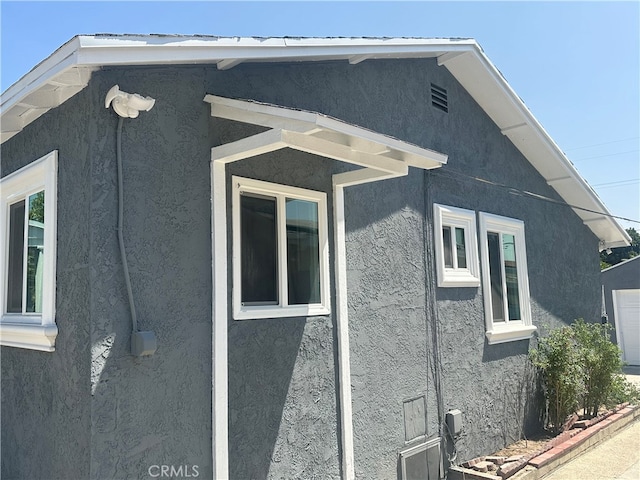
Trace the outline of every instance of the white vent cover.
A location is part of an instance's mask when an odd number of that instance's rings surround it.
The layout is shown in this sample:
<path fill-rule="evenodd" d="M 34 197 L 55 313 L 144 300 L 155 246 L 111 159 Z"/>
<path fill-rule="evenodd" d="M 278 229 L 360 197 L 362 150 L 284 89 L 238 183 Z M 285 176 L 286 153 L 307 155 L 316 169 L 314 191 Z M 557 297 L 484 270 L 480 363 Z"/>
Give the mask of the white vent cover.
<path fill-rule="evenodd" d="M 440 451 L 441 439 L 437 438 L 400 452 L 400 460 L 402 476 L 402 480 L 439 480 L 443 478 L 443 472 L 442 457 Z"/>

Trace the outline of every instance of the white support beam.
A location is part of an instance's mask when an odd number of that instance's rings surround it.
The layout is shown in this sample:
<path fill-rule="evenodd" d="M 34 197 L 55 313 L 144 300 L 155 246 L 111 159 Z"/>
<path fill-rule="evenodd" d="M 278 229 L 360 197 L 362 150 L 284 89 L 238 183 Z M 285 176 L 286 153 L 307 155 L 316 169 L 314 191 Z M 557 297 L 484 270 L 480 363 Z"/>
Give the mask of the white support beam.
<path fill-rule="evenodd" d="M 584 224 L 596 223 L 599 222 L 606 223 L 607 219 L 607 217 L 601 216 L 596 216 L 598 217 L 593 217 L 587 218 L 582 220 Z"/>
<path fill-rule="evenodd" d="M 467 52 L 461 51 L 452 51 L 454 52 L 449 52 L 438 56 L 437 58 L 437 62 L 438 66 L 442 66 L 444 65 L 451 60 L 457 57 L 466 53 Z"/>
<path fill-rule="evenodd" d="M 566 176 L 562 176 L 564 177 L 560 177 L 547 180 L 547 184 L 550 184 L 548 185 L 553 186 L 560 183 L 573 180 L 572 179 L 572 177 Z"/>
<path fill-rule="evenodd" d="M 248 123 L 253 123 L 255 118 L 259 119 L 265 116 L 272 117 L 279 117 L 289 120 L 293 120 L 311 123 L 314 123 L 318 114 L 310 112 L 271 105 L 254 101 L 242 100 L 234 99 L 208 94 L 204 97 L 204 101 L 212 105 L 216 105 L 228 107 L 228 111 L 236 110 L 234 114 L 240 118 L 244 118 L 243 122 Z"/>
<path fill-rule="evenodd" d="M 22 131 L 25 125 L 25 122 L 22 116 L 8 116 L 2 119 L 2 132 L 16 133 Z"/>
<path fill-rule="evenodd" d="M 390 136 L 379 133 L 326 116 L 318 116 L 316 122 L 319 127 L 346 134 L 359 139 L 366 140 L 383 145 L 390 149 L 426 157 L 424 158 L 443 164 L 447 162 L 448 156 L 445 154 L 402 141 Z"/>
<path fill-rule="evenodd" d="M 501 134 L 506 135 L 512 131 L 515 130 L 528 126 L 528 123 L 521 123 L 513 125 L 501 129 Z"/>
<path fill-rule="evenodd" d="M 406 173 L 396 174 L 384 172 L 370 168 L 363 168 L 333 175 L 333 181 L 335 185 L 339 185 L 345 187 L 352 186 L 395 177 L 405 175 L 408 173 L 408 166 Z"/>
<path fill-rule="evenodd" d="M 314 123 L 270 115 L 265 113 L 240 109 L 233 106 L 217 103 L 211 103 L 211 115 L 214 117 L 262 126 L 270 128 L 284 129 L 308 134 L 316 132 L 320 130 Z"/>
<path fill-rule="evenodd" d="M 220 479 L 229 479 L 228 413 L 228 316 L 227 293 L 227 225 L 226 202 L 226 175 L 225 163 L 211 160 L 212 216 L 211 220 L 212 230 L 212 383 L 212 442 L 213 478 Z"/>
<path fill-rule="evenodd" d="M 212 148 L 212 160 L 224 163 L 228 163 L 281 149 L 287 146 L 282 137 L 284 131 L 277 129 L 273 129 L 249 137 Z"/>
<path fill-rule="evenodd" d="M 368 54 L 363 54 L 365 55 L 356 55 L 349 57 L 349 64 L 354 65 L 371 58 L 372 56 Z"/>
<path fill-rule="evenodd" d="M 231 59 L 226 59 L 218 61 L 216 65 L 217 65 L 218 70 L 227 70 L 232 68 L 238 65 L 243 62 L 243 59 L 233 58 Z"/>
<path fill-rule="evenodd" d="M 348 308 L 347 281 L 345 212 L 344 201 L 344 187 L 338 184 L 334 175 L 334 234 L 335 248 L 336 314 L 338 349 L 338 364 L 339 390 L 342 454 L 342 479 L 347 480 L 355 479 L 353 425 L 351 387 L 349 333 Z"/>
<path fill-rule="evenodd" d="M 37 90 L 27 96 L 17 104 L 21 106 L 36 109 L 49 109 L 61 104 L 62 102 L 64 87 L 52 90 Z"/>
<path fill-rule="evenodd" d="M 404 162 L 385 157 L 378 156 L 355 151 L 348 147 L 315 137 L 304 135 L 294 132 L 283 131 L 283 136 L 282 138 L 289 147 L 312 154 L 350 163 L 383 171 L 388 173 L 403 174 L 407 171 L 407 166 Z"/>

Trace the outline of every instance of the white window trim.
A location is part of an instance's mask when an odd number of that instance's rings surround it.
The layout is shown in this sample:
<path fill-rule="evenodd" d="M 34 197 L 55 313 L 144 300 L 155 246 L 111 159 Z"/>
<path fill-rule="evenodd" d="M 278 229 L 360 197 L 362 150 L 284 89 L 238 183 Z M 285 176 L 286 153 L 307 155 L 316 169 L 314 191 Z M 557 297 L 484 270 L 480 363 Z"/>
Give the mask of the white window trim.
<path fill-rule="evenodd" d="M 479 216 L 482 271 L 482 279 L 486 328 L 486 335 L 489 344 L 495 344 L 526 339 L 530 338 L 538 328 L 532 324 L 526 250 L 524 221 L 481 212 Z M 493 319 L 491 299 L 491 284 L 489 266 L 489 256 L 487 238 L 487 232 L 494 232 L 515 235 L 515 248 L 517 263 L 517 271 L 521 319 L 494 323 Z"/>
<path fill-rule="evenodd" d="M 233 221 L 233 251 L 232 255 L 233 271 L 233 318 L 237 320 L 305 316 L 326 315 L 330 313 L 328 231 L 327 200 L 326 193 L 245 178 L 232 176 L 233 190 L 232 211 Z M 282 296 L 278 305 L 243 306 L 241 299 L 241 249 L 237 248 L 241 243 L 240 212 L 240 192 L 250 192 L 274 196 L 278 198 L 286 197 L 316 202 L 318 207 L 319 246 L 320 260 L 320 293 L 321 303 L 305 305 L 282 305 Z M 287 292 L 287 282 L 283 267 L 286 254 L 286 245 L 279 241 L 278 250 L 279 280 L 279 292 Z M 279 238 L 284 238 L 283 225 L 278 225 L 279 231 Z M 283 212 L 279 212 L 279 217 L 284 218 Z"/>
<path fill-rule="evenodd" d="M 436 254 L 437 279 L 439 287 L 478 287 L 480 283 L 480 273 L 477 245 L 476 218 L 474 211 L 437 204 L 434 204 L 434 231 Z M 464 229 L 467 263 L 467 268 L 451 268 L 445 267 L 445 260 L 442 230 L 445 225 L 454 228 L 460 228 Z"/>
<path fill-rule="evenodd" d="M 7 286 L 8 259 L 9 206 L 35 192 L 45 190 L 44 246 L 46 254 L 44 260 L 42 314 L 6 314 L 7 293 L 4 286 L 0 295 L 0 345 L 52 352 L 55 348 L 55 341 L 58 331 L 55 321 L 56 263 L 57 229 L 57 175 L 58 151 L 53 151 L 48 154 L 0 180 L 0 223 L 2 230 L 0 237 L 0 271 L 2 275 L 2 284 Z"/>

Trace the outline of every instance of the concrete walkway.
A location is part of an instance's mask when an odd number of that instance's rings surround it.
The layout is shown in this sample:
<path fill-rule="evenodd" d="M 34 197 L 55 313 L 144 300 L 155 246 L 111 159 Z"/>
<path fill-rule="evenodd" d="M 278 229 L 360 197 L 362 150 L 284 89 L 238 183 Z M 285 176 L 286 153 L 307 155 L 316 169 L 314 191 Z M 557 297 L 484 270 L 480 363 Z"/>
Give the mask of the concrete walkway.
<path fill-rule="evenodd" d="M 633 383 L 640 388 L 640 366 L 626 366 L 622 368 L 627 380 Z"/>
<path fill-rule="evenodd" d="M 609 439 L 587 451 L 583 454 L 543 478 L 546 480 L 640 480 L 640 421 L 636 420 Z"/>

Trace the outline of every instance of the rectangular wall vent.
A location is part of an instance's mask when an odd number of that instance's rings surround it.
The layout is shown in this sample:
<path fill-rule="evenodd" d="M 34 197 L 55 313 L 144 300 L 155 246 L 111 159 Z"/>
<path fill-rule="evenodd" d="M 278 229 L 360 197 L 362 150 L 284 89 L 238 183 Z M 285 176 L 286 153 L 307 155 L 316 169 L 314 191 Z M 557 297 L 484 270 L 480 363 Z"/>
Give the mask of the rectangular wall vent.
<path fill-rule="evenodd" d="M 431 83 L 431 95 L 432 105 L 446 113 L 448 113 L 448 106 L 447 91 L 443 88 Z"/>
<path fill-rule="evenodd" d="M 443 478 L 443 465 L 440 450 L 441 439 L 437 438 L 400 452 L 400 457 L 402 480 L 439 480 Z"/>

